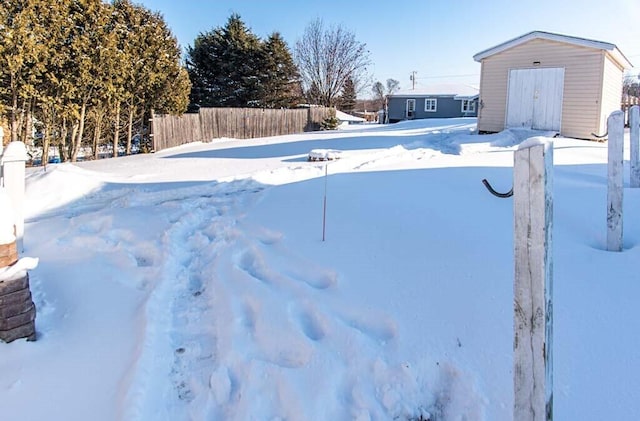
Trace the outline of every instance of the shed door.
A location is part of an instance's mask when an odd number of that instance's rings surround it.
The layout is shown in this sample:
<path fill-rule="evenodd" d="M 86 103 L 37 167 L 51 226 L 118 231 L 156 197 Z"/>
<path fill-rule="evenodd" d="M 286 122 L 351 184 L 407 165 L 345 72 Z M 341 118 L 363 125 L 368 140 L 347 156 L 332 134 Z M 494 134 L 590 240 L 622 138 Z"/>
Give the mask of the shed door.
<path fill-rule="evenodd" d="M 547 130 L 560 131 L 561 126 L 562 104 L 564 80 L 564 68 L 543 68 L 539 69 L 511 69 L 509 75 L 506 127 L 520 127 L 538 130 Z"/>

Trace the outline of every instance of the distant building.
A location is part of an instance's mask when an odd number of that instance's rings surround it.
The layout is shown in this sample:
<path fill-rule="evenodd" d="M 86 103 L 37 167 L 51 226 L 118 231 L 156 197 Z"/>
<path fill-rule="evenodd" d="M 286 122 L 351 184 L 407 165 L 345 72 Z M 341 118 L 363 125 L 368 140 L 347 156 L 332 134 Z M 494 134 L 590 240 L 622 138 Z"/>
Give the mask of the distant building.
<path fill-rule="evenodd" d="M 388 96 L 388 119 L 389 123 L 413 119 L 468 117 L 477 117 L 479 91 L 476 87 L 462 84 L 438 84 L 419 88 L 419 89 L 400 91 Z"/>

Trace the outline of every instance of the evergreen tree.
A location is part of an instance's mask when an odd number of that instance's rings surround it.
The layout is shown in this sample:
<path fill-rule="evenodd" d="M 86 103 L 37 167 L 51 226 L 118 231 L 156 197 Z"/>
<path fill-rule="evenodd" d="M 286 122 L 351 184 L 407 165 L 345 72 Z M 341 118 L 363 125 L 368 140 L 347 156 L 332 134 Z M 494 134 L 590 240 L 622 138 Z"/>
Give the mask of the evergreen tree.
<path fill-rule="evenodd" d="M 312 82 L 309 88 L 305 93 L 305 97 L 310 105 L 318 105 L 322 104 L 322 94 L 316 83 Z"/>
<path fill-rule="evenodd" d="M 48 11 L 55 9 L 57 5 L 46 1 L 3 0 L 0 10 L 0 53 L 0 103 L 4 103 L 9 112 L 10 141 L 22 140 L 27 142 L 26 138 L 19 139 L 21 132 L 26 132 L 28 112 L 39 83 L 45 70 L 45 64 L 51 51 L 46 48 L 48 36 L 47 31 L 43 24 L 43 17 L 48 16 Z"/>
<path fill-rule="evenodd" d="M 188 103 L 188 97 L 191 86 L 186 71 L 180 64 L 180 47 L 160 14 L 154 13 L 139 5 L 133 4 L 128 0 L 115 0 L 113 3 L 114 13 L 123 29 L 120 44 L 128 60 L 121 70 L 125 75 L 125 93 L 123 100 L 125 123 L 127 130 L 125 148 L 127 154 L 131 153 L 134 122 L 138 116 L 140 121 L 145 121 L 144 115 L 155 111 L 160 113 L 179 114 L 184 112 Z M 119 136 L 115 134 L 114 139 L 114 150 Z"/>
<path fill-rule="evenodd" d="M 264 74 L 259 67 L 262 54 L 260 40 L 245 25 L 238 14 L 232 14 L 225 26 L 200 35 L 194 40 L 194 46 L 188 48 L 188 68 L 193 87 L 191 101 L 202 106 L 221 106 L 236 107 L 259 106 L 263 95 L 261 82 Z"/>
<path fill-rule="evenodd" d="M 64 150 L 63 156 L 75 160 L 85 139 L 85 121 L 94 126 L 93 139 L 95 149 L 105 129 L 109 129 L 116 151 L 119 137 L 121 108 L 127 111 L 130 140 L 133 114 L 148 113 L 154 108 L 161 112 L 178 114 L 186 109 L 190 87 L 188 76 L 180 61 L 180 48 L 160 14 L 151 12 L 143 7 L 131 4 L 129 0 L 116 0 L 111 4 L 98 0 L 62 0 L 55 2 L 48 0 L 4 0 L 0 10 L 0 102 L 0 113 L 7 114 L 12 140 L 27 140 L 32 125 L 27 123 L 33 112 L 42 136 L 43 155 L 46 163 L 49 144 L 56 144 Z M 111 126 L 106 125 L 106 117 L 112 117 Z"/>
<path fill-rule="evenodd" d="M 70 42 L 69 48 L 70 52 L 66 76 L 70 86 L 73 86 L 73 96 L 70 103 L 72 114 L 71 126 L 72 130 L 68 147 L 68 155 L 63 157 L 75 161 L 82 143 L 88 107 L 103 94 L 113 98 L 113 104 L 118 104 L 119 97 L 122 93 L 122 82 L 120 76 L 120 67 L 123 61 L 123 54 L 117 47 L 117 35 L 112 31 L 110 7 L 100 0 L 77 0 L 71 2 L 68 18 L 71 23 Z"/>
<path fill-rule="evenodd" d="M 356 90 L 355 85 L 353 79 L 349 78 L 345 81 L 340 99 L 340 108 L 347 113 L 351 113 L 355 109 L 356 103 Z"/>
<path fill-rule="evenodd" d="M 280 34 L 276 32 L 271 35 L 264 43 L 263 48 L 263 56 L 264 64 L 261 66 L 264 72 L 264 78 L 262 82 L 264 95 L 262 102 L 262 106 L 273 108 L 288 108 L 296 105 L 301 97 L 301 86 L 298 72 L 286 42 L 282 38 Z"/>

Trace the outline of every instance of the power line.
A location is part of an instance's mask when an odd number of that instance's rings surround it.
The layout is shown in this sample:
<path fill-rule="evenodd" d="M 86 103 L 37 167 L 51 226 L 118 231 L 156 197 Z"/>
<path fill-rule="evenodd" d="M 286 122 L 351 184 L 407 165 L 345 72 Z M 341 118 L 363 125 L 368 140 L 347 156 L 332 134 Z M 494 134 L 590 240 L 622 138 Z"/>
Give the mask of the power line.
<path fill-rule="evenodd" d="M 465 77 L 469 77 L 480 76 L 479 72 L 475 74 L 471 74 L 453 75 L 448 75 L 432 76 L 428 76 L 417 78 L 418 79 L 429 79 L 442 78 Z"/>

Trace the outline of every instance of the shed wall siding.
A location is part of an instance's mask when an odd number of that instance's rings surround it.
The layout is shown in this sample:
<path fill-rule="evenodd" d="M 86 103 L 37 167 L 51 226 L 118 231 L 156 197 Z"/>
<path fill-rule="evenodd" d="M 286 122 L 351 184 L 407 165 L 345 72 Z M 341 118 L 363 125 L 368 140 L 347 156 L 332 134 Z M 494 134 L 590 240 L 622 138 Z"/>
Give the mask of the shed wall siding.
<path fill-rule="evenodd" d="M 590 133 L 596 130 L 600 110 L 602 71 L 601 51 L 552 41 L 535 39 L 482 60 L 481 73 L 480 99 L 482 104 L 478 121 L 478 129 L 482 131 L 502 131 L 505 126 L 509 70 L 518 68 L 555 67 L 565 67 L 561 133 L 565 136 L 583 138 L 591 137 Z M 533 66 L 534 61 L 540 62 L 539 66 Z"/>
<path fill-rule="evenodd" d="M 621 68 L 603 51 L 604 70 L 602 88 L 602 98 L 601 102 L 602 106 L 600 116 L 600 121 L 598 133 L 605 133 L 607 129 L 606 125 L 608 117 L 612 112 L 620 109 L 623 80 L 623 69 Z"/>

